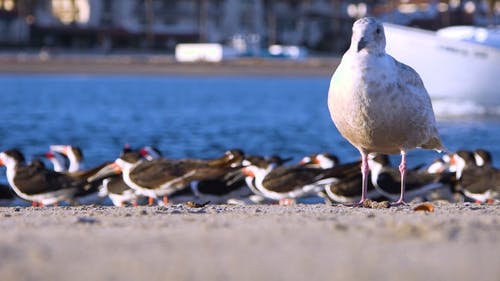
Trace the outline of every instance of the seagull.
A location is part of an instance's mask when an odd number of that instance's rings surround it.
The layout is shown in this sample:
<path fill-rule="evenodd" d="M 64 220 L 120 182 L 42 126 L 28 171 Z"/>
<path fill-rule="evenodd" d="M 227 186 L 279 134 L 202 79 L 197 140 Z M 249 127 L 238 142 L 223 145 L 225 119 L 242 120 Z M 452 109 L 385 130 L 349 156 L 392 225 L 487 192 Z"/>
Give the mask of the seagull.
<path fill-rule="evenodd" d="M 358 20 L 354 23 L 350 47 L 343 56 L 340 64 L 332 76 L 328 96 L 328 106 L 333 122 L 343 137 L 359 150 L 362 158 L 361 170 L 362 174 L 362 195 L 357 206 L 362 205 L 367 198 L 368 174 L 370 170 L 368 162 L 368 155 L 372 153 L 393 154 L 401 153 L 401 162 L 399 166 L 401 177 L 401 190 L 399 199 L 393 205 L 405 204 L 406 155 L 408 151 L 417 147 L 442 151 L 444 148 L 439 137 L 430 98 L 418 73 L 410 67 L 396 60 L 385 52 L 385 38 L 383 25 L 374 18 L 366 17 Z"/>

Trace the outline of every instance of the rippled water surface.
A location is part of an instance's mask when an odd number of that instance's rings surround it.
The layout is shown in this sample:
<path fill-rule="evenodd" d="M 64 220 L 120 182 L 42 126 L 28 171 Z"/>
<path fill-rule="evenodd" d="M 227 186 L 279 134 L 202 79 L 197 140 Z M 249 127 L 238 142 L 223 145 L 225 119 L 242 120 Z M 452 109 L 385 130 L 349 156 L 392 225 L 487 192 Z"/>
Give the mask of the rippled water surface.
<path fill-rule="evenodd" d="M 326 104 L 329 77 L 218 77 L 134 76 L 26 75 L 0 76 L 0 150 L 19 147 L 27 156 L 45 151 L 50 144 L 70 144 L 79 145 L 85 154 L 87 167 L 116 157 L 125 142 L 134 146 L 151 144 L 157 146 L 168 158 L 193 157 L 205 158 L 216 157 L 228 148 L 241 148 L 247 153 L 268 155 L 277 154 L 299 160 L 302 156 L 310 153 L 326 151 L 335 153 L 347 162 L 358 157 L 358 152 L 341 137 L 331 122 Z M 493 152 L 496 165 L 500 164 L 500 121 L 497 116 L 486 119 L 467 118 L 439 120 L 438 125 L 445 145 L 451 150 L 462 148 L 473 149 L 480 146 Z M 410 153 L 410 166 L 438 157 L 438 153 L 419 150 Z"/>

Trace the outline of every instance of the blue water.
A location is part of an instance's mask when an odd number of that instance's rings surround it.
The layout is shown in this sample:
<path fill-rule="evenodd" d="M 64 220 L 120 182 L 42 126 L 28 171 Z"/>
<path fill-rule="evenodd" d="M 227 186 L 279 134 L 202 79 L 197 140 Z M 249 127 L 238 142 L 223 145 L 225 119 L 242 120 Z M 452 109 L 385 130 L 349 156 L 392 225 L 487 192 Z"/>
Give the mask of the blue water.
<path fill-rule="evenodd" d="M 50 144 L 71 144 L 80 146 L 84 153 L 87 168 L 115 158 L 125 143 L 135 146 L 146 145 L 156 145 L 169 158 L 193 157 L 204 158 L 217 157 L 229 148 L 239 148 L 250 154 L 272 155 L 276 154 L 296 160 L 307 154 L 326 151 L 336 153 L 344 162 L 359 158 L 358 152 L 341 137 L 331 122 L 326 104 L 329 77 L 249 77 L 155 76 L 55 75 L 0 75 L 0 150 L 16 147 L 21 149 L 27 156 L 46 151 Z M 444 143 L 450 150 L 484 148 L 492 150 L 496 166 L 500 165 L 500 118 L 491 117 L 487 119 L 469 118 L 438 120 L 438 126 Z M 409 153 L 410 166 L 429 161 L 438 156 L 435 152 L 419 150 Z"/>

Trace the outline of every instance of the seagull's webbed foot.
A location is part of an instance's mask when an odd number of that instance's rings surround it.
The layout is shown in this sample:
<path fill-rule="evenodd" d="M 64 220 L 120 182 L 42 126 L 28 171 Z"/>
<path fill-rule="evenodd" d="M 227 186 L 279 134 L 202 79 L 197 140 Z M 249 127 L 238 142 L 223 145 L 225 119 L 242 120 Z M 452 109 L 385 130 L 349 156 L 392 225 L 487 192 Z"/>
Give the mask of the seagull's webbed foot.
<path fill-rule="evenodd" d="M 342 205 L 346 207 L 363 207 L 365 203 L 367 200 L 368 199 L 363 199 L 358 202 L 348 203 L 343 203 Z"/>

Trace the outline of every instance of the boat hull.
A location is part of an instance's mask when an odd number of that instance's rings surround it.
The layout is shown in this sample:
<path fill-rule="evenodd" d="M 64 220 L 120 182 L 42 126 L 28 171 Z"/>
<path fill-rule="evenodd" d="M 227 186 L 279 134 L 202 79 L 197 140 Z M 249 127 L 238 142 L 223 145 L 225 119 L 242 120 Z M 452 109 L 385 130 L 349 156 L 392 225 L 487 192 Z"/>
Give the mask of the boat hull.
<path fill-rule="evenodd" d="M 487 106 L 500 106 L 500 49 L 475 43 L 468 42 L 437 36 L 435 32 L 384 23 L 384 27 L 387 40 L 387 52 L 400 61 L 413 67 L 421 76 L 432 100 L 442 100 L 471 101 L 477 104 Z"/>

